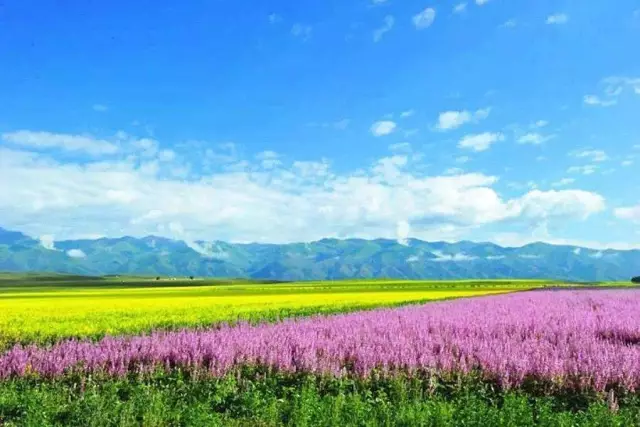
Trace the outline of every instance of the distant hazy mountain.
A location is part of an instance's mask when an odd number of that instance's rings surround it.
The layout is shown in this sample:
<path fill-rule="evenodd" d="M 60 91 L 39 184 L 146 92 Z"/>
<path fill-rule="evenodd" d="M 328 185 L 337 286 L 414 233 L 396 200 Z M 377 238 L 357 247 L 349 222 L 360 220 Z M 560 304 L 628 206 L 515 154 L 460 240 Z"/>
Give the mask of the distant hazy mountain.
<path fill-rule="evenodd" d="M 52 247 L 21 233 L 0 228 L 0 271 L 34 271 L 100 275 L 109 274 L 129 274 L 175 276 L 201 276 L 236 277 L 289 280 L 309 280 L 355 278 L 422 278 L 445 279 L 480 278 L 544 278 L 583 281 L 627 280 L 640 274 L 640 251 L 598 250 L 584 248 L 536 243 L 517 248 L 506 248 L 493 244 L 464 241 L 455 243 L 429 242 L 411 239 L 406 246 L 393 240 L 327 239 L 309 243 L 277 244 L 234 244 L 223 242 L 196 242 L 188 245 L 184 242 L 153 236 L 141 238 L 126 237 L 106 239 L 56 241 Z"/>

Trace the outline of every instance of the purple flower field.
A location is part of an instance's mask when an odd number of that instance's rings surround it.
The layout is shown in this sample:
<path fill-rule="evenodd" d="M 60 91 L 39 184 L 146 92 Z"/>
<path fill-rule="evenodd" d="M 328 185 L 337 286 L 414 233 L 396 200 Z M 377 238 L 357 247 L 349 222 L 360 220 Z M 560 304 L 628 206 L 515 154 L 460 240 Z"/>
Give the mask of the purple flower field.
<path fill-rule="evenodd" d="M 527 378 L 546 380 L 571 388 L 603 390 L 608 386 L 617 386 L 633 391 L 640 389 L 640 292 L 632 290 L 537 291 L 450 301 L 407 307 L 325 317 L 289 320 L 280 323 L 257 326 L 242 325 L 206 331 L 189 331 L 156 333 L 146 336 L 120 338 L 108 337 L 96 343 L 85 341 L 63 341 L 50 348 L 17 346 L 0 357 L 0 379 L 36 374 L 49 377 L 61 376 L 68 372 L 101 373 L 118 376 L 133 372 L 176 367 L 209 371 L 212 375 L 221 376 L 243 365 L 263 365 L 286 372 L 305 372 L 366 376 L 375 369 L 388 373 L 433 370 L 439 373 L 463 373 L 477 371 L 487 378 L 497 380 L 506 387 L 518 386 Z"/>

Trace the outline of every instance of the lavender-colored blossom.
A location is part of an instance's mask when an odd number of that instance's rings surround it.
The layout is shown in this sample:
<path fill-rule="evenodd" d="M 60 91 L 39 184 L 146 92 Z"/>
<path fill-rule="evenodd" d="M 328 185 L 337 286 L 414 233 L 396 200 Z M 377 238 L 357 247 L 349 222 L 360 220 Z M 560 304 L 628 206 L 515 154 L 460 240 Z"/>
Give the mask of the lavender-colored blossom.
<path fill-rule="evenodd" d="M 387 373 L 427 370 L 443 373 L 463 373 L 475 371 L 508 387 L 517 386 L 527 378 L 547 380 L 563 386 L 601 390 L 614 385 L 633 391 L 640 388 L 640 291 L 538 291 L 433 303 L 424 305 L 324 317 L 287 320 L 281 323 L 256 326 L 244 324 L 203 331 L 159 332 L 137 337 L 108 337 L 98 342 L 67 340 L 48 348 L 17 346 L 0 357 L 0 379 L 33 374 L 54 378 L 69 372 L 94 373 L 98 372 L 119 376 L 132 372 L 149 372 L 156 368 L 206 370 L 214 376 L 221 376 L 243 365 L 262 365 L 285 372 L 304 372 L 368 376 L 375 368 Z"/>

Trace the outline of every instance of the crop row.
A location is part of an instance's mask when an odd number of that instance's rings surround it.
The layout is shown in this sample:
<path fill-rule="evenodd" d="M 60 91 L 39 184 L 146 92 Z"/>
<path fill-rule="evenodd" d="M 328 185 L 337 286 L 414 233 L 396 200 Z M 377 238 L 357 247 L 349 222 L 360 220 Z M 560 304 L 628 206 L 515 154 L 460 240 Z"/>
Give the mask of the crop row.
<path fill-rule="evenodd" d="M 530 379 L 549 381 L 565 387 L 601 391 L 612 385 L 634 392 L 640 385 L 640 291 L 537 291 L 443 302 L 424 305 L 308 319 L 290 319 L 281 323 L 252 326 L 247 324 L 202 331 L 156 332 L 149 335 L 125 338 L 108 337 L 96 343 L 72 340 L 60 342 L 49 348 L 17 346 L 0 357 L 0 378 L 34 375 L 57 378 L 70 372 L 93 373 L 123 376 L 131 372 L 148 372 L 157 369 L 207 370 L 211 375 L 222 376 L 241 366 L 259 365 L 285 372 L 304 372 L 365 377 L 375 370 L 383 374 L 422 371 L 461 373 L 479 372 L 488 379 L 495 380 L 506 388 L 517 386 Z"/>

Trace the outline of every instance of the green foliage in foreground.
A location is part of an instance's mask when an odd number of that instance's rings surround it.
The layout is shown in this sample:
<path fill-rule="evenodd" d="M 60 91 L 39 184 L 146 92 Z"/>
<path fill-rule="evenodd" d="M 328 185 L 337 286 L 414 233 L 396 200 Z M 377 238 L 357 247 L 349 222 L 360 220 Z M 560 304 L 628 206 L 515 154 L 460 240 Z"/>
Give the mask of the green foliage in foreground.
<path fill-rule="evenodd" d="M 466 426 L 591 426 L 595 427 L 640 425 L 640 395 L 625 396 L 619 403 L 619 410 L 612 412 L 603 397 L 586 395 L 536 396 L 519 391 L 501 392 L 490 385 L 471 381 L 444 384 L 404 378 L 365 381 L 348 379 L 320 378 L 308 375 L 294 376 L 254 374 L 219 379 L 192 379 L 177 373 L 144 380 L 132 378 L 120 380 L 70 378 L 46 383 L 23 379 L 0 382 L 0 425 L 9 426 L 233 426 Z"/>

